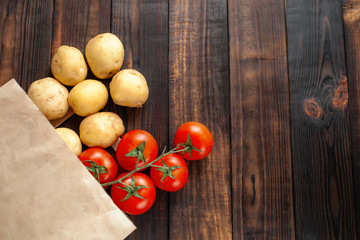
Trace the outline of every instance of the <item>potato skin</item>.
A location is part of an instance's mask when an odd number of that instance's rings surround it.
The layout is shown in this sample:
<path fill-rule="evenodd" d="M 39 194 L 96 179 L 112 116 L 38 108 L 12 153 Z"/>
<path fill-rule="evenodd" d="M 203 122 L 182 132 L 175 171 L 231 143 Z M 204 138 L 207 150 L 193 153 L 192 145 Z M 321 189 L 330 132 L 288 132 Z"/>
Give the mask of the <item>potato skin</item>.
<path fill-rule="evenodd" d="M 98 35 L 88 41 L 85 50 L 85 55 L 90 68 L 93 73 L 97 78 L 102 79 L 110 78 L 119 71 L 123 63 L 124 59 L 124 48 L 122 43 L 119 38 L 115 35 L 111 33 L 104 33 Z"/>
<path fill-rule="evenodd" d="M 68 101 L 70 106 L 78 116 L 88 116 L 95 113 L 104 108 L 108 100 L 108 91 L 106 87 L 102 82 L 95 80 L 88 79 L 81 82 L 72 88 L 69 94 Z"/>
<path fill-rule="evenodd" d="M 106 148 L 110 146 L 123 134 L 125 129 L 122 121 L 120 117 L 116 113 L 110 112 L 98 112 L 87 117 L 81 122 L 79 128 L 80 138 L 83 143 L 89 147 L 93 147 L 95 146 L 99 147 Z"/>
<path fill-rule="evenodd" d="M 115 75 L 109 85 L 110 90 L 110 94 L 115 104 L 123 106 L 132 107 L 141 107 L 147 100 L 149 95 L 149 91 L 146 79 L 141 73 L 133 69 L 126 69 L 122 70 Z"/>
<path fill-rule="evenodd" d="M 52 120 L 57 119 L 63 117 L 67 113 L 69 106 L 67 99 L 69 94 L 68 90 L 60 83 L 56 80 L 52 78 L 48 77 L 33 82 L 30 86 L 28 90 L 28 95 L 46 117 L 48 120 Z"/>
<path fill-rule="evenodd" d="M 83 54 L 77 48 L 64 45 L 61 45 L 57 50 L 52 59 L 51 66 L 51 70 L 55 78 L 60 82 L 65 85 L 70 86 L 74 86 L 78 83 L 82 81 L 86 78 L 88 71 L 86 63 Z"/>
<path fill-rule="evenodd" d="M 58 133 L 63 140 L 67 145 L 73 152 L 76 156 L 79 156 L 82 151 L 82 144 L 79 137 L 72 129 L 66 128 L 56 128 L 57 133 Z"/>

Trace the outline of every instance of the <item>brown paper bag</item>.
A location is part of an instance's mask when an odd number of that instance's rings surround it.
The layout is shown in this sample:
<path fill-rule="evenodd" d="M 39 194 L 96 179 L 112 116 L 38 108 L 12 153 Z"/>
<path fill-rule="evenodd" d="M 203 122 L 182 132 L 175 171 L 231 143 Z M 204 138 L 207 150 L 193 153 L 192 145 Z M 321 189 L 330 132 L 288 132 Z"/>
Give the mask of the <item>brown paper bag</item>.
<path fill-rule="evenodd" d="M 78 239 L 82 240 L 99 239 L 114 240 L 122 239 L 129 235 L 135 228 L 129 219 L 115 205 L 107 194 L 57 134 L 53 127 L 18 84 L 14 79 L 0 87 L 0 162 L 1 166 L 0 181 L 0 239 L 7 239 L 25 240 L 34 239 L 39 240 L 62 239 Z"/>

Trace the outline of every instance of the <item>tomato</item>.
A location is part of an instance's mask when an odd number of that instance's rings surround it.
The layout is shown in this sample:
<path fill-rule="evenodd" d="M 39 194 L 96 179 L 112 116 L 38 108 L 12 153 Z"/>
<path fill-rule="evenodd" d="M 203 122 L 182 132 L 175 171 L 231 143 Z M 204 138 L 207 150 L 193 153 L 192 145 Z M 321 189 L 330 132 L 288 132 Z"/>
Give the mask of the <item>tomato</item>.
<path fill-rule="evenodd" d="M 113 181 L 117 177 L 118 169 L 117 164 L 114 158 L 105 150 L 97 147 L 93 147 L 86 150 L 82 152 L 79 156 L 79 158 L 82 162 L 88 169 L 91 174 L 101 183 L 105 183 Z"/>
<path fill-rule="evenodd" d="M 121 181 L 129 186 L 125 186 L 124 184 L 118 183 L 112 185 L 110 194 L 113 201 L 121 210 L 129 214 L 134 215 L 138 215 L 143 213 L 150 209 L 154 202 L 156 197 L 156 190 L 154 185 L 150 178 L 146 175 L 142 173 L 137 172 Z M 119 175 L 116 179 L 119 179 L 129 173 L 126 172 Z"/>
<path fill-rule="evenodd" d="M 172 153 L 165 156 L 160 160 L 153 164 L 160 167 L 157 167 L 152 166 L 150 170 L 150 176 L 154 183 L 157 187 L 166 191 L 172 192 L 177 191 L 184 187 L 187 182 L 188 178 L 188 168 L 186 163 L 184 159 L 177 154 Z"/>
<path fill-rule="evenodd" d="M 213 138 L 210 132 L 207 127 L 202 124 L 198 122 L 188 122 L 179 127 L 175 135 L 174 143 L 175 148 L 179 143 L 180 145 L 179 149 L 185 149 L 184 152 L 178 152 L 182 157 L 187 160 L 197 160 L 205 158 L 211 151 L 213 147 Z"/>
<path fill-rule="evenodd" d="M 158 146 L 153 136 L 149 133 L 143 130 L 133 130 L 126 133 L 122 138 L 117 147 L 116 153 L 116 157 L 121 167 L 128 171 L 135 170 L 138 157 L 139 159 L 138 167 L 141 167 L 147 163 L 154 160 L 157 156 L 158 152 Z"/>

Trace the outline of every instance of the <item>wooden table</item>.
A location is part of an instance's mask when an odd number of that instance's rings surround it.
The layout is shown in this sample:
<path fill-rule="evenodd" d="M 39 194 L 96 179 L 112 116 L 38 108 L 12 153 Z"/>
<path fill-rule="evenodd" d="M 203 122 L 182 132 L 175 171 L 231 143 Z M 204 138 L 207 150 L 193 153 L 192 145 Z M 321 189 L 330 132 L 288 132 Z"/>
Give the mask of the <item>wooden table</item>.
<path fill-rule="evenodd" d="M 203 122 L 213 133 L 215 145 L 211 155 L 203 160 L 189 163 L 189 180 L 185 188 L 175 193 L 168 193 L 158 190 L 156 203 L 149 212 L 140 216 L 130 216 L 138 228 L 128 239 L 350 239 L 360 236 L 360 8 L 359 1 L 291 0 L 211 0 L 112 0 L 56 0 L 52 1 L 36 0 L 28 1 L 2 0 L 0 6 L 0 86 L 14 76 L 26 91 L 32 81 L 51 75 L 50 66 L 51 57 L 59 46 L 64 44 L 78 47 L 83 53 L 87 41 L 98 33 L 113 32 L 124 42 L 126 57 L 123 68 L 135 68 L 147 77 L 151 97 L 142 109 L 129 109 L 117 106 L 110 101 L 105 110 L 117 112 L 123 119 L 127 130 L 139 128 L 152 132 L 161 147 L 171 146 L 176 129 L 184 122 L 192 120 Z M 62 125 L 76 129 L 82 118 L 74 116 Z"/>

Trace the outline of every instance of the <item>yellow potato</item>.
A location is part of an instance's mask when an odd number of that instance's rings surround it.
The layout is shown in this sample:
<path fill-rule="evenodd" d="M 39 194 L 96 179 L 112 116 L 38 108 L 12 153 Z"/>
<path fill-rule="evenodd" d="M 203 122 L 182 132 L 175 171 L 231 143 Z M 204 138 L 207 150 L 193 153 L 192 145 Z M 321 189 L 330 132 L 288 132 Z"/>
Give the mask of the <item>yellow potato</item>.
<path fill-rule="evenodd" d="M 58 48 L 55 54 L 52 59 L 51 66 L 51 70 L 55 78 L 63 84 L 70 86 L 74 86 L 81 81 L 85 80 L 88 71 L 86 63 L 83 55 L 80 50 L 74 47 L 63 45 Z"/>
<path fill-rule="evenodd" d="M 85 118 L 80 124 L 79 130 L 80 138 L 83 143 L 89 147 L 93 147 L 95 146 L 99 147 L 106 148 L 110 146 L 115 143 L 118 138 L 123 134 L 125 129 L 122 121 L 120 117 L 116 114 L 112 112 L 100 112 L 91 115 Z"/>
<path fill-rule="evenodd" d="M 57 133 L 58 133 L 63 140 L 76 156 L 79 156 L 82 151 L 82 144 L 78 135 L 72 130 L 68 128 L 56 128 Z"/>
<path fill-rule="evenodd" d="M 90 68 L 93 73 L 97 78 L 102 79 L 110 78 L 119 71 L 123 63 L 124 59 L 124 48 L 122 43 L 118 37 L 111 33 L 104 33 L 98 35 L 88 41 L 85 50 L 85 55 Z"/>
<path fill-rule="evenodd" d="M 67 99 L 69 94 L 68 90 L 60 83 L 56 80 L 52 78 L 48 77 L 46 78 L 40 79 L 36 81 L 31 84 L 28 90 L 28 95 L 32 100 L 39 108 L 43 114 L 47 117 L 48 120 L 52 120 L 57 119 L 63 117 L 67 113 L 69 106 Z"/>
<path fill-rule="evenodd" d="M 99 111 L 99 110 L 103 109 L 106 104 L 108 100 L 108 93 L 107 89 L 105 85 L 99 81 L 95 80 L 84 80 L 72 88 L 69 95 L 68 100 L 70 106 L 74 111 L 77 114 L 81 116 L 88 116 Z"/>
<path fill-rule="evenodd" d="M 149 95 L 149 91 L 146 79 L 142 74 L 137 71 L 133 69 L 126 69 L 117 73 L 113 78 L 109 86 L 110 90 L 110 94 L 115 104 L 123 106 L 132 107 L 141 107 L 147 100 Z"/>

